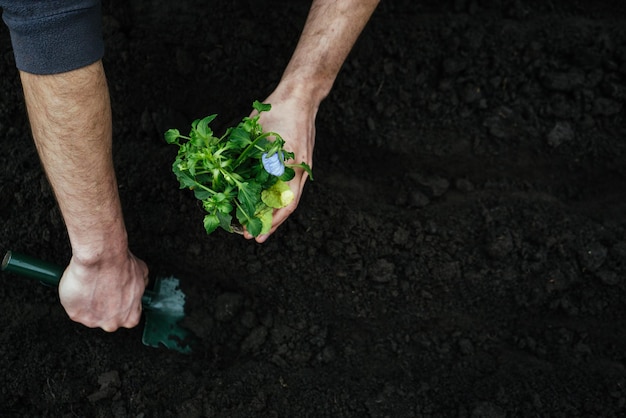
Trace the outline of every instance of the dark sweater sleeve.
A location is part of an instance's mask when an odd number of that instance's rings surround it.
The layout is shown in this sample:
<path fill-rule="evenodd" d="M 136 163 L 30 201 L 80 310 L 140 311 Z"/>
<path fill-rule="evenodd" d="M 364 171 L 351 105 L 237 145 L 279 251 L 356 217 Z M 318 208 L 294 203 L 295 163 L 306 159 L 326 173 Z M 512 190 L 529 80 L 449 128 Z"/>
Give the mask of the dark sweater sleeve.
<path fill-rule="evenodd" d="M 102 58 L 104 50 L 102 35 L 101 6 L 100 0 L 0 0 L 0 6 L 3 10 L 2 16 L 9 29 L 17 67 L 23 71 L 35 74 L 52 74 L 65 72 L 83 67 L 93 63 Z"/>

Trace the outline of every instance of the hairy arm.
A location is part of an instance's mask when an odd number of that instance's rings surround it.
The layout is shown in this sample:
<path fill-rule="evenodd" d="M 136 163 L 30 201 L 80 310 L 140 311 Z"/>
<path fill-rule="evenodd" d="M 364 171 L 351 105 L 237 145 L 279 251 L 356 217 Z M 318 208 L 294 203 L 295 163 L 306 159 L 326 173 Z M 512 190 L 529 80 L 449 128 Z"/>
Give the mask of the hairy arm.
<path fill-rule="evenodd" d="M 307 162 L 311 167 L 315 137 L 315 120 L 320 103 L 328 95 L 343 64 L 353 46 L 378 4 L 380 0 L 314 0 L 299 41 L 278 86 L 265 101 L 272 104 L 272 111 L 263 114 L 260 120 L 265 130 L 279 132 L 286 142 L 286 149 L 295 153 L 295 162 Z M 268 234 L 257 237 L 257 242 L 264 242 L 288 217 L 295 210 L 308 175 L 301 170 L 297 170 L 296 177 L 289 183 L 295 195 L 295 199 L 290 205 L 275 212 L 272 227 Z M 252 237 L 246 233 L 247 239 Z"/>
<path fill-rule="evenodd" d="M 281 79 L 281 83 L 291 83 L 293 87 L 303 91 L 318 104 L 328 95 L 339 71 L 357 39 L 380 0 L 315 0 L 312 4 L 309 14 L 296 49 Z"/>
<path fill-rule="evenodd" d="M 141 297 L 147 278 L 147 266 L 129 252 L 127 238 L 112 160 L 112 142 L 111 111 L 107 85 L 102 63 L 98 62 L 79 69 L 54 75 L 37 75 L 21 71 L 20 75 L 35 144 L 54 192 L 66 225 L 72 249 L 72 259 L 61 280 L 59 290 L 61 302 L 71 318 L 90 327 L 100 327 L 109 332 L 118 328 L 135 326 L 140 320 Z"/>

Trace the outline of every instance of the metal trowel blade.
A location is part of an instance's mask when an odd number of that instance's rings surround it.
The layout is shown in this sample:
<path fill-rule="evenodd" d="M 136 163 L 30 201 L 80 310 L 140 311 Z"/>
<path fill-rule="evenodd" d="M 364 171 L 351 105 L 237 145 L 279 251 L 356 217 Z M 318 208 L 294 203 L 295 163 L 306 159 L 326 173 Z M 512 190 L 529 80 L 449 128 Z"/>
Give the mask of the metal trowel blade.
<path fill-rule="evenodd" d="M 191 348 L 189 344 L 192 338 L 191 332 L 180 326 L 179 322 L 184 318 L 185 295 L 180 288 L 178 279 L 173 277 L 157 278 L 152 291 L 146 291 L 143 304 L 145 317 L 145 325 L 142 340 L 143 344 L 153 347 L 163 346 L 176 351 L 187 354 L 191 353 Z"/>

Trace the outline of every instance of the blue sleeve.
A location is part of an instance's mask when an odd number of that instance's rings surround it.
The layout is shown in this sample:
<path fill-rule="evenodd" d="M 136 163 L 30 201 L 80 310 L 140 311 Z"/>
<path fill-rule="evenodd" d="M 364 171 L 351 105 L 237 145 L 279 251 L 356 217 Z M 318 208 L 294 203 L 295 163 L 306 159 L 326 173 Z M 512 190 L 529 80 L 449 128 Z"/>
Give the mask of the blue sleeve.
<path fill-rule="evenodd" d="M 0 0 L 0 6 L 3 10 L 2 18 L 9 28 L 17 67 L 23 71 L 35 74 L 52 74 L 65 72 L 86 66 L 95 62 L 102 58 L 104 51 L 102 35 L 101 6 L 100 0 Z"/>

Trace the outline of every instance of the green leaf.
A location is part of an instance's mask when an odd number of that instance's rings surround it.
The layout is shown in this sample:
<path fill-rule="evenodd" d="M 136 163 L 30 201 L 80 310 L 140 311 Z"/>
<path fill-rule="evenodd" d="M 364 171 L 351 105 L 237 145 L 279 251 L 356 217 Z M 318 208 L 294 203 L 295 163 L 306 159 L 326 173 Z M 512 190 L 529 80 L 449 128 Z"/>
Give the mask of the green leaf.
<path fill-rule="evenodd" d="M 236 208 L 236 217 L 239 222 L 241 225 L 245 225 L 247 223 L 251 216 L 246 213 L 242 211 L 241 206 L 238 205 Z"/>
<path fill-rule="evenodd" d="M 209 126 L 210 123 L 215 119 L 217 115 L 213 114 L 206 117 L 198 121 L 195 128 L 198 133 L 203 139 L 207 139 L 213 135 L 213 132 Z"/>
<path fill-rule="evenodd" d="M 180 133 L 178 129 L 169 129 L 169 130 L 165 132 L 164 136 L 165 140 L 168 144 L 178 144 L 178 138 L 180 137 Z"/>
<path fill-rule="evenodd" d="M 290 156 L 293 157 L 293 153 L 290 155 L 282 150 L 284 143 L 283 139 L 277 139 L 273 141 L 268 141 L 264 146 L 265 152 L 270 156 L 278 152 L 280 156 L 281 154 L 284 162 L 284 158 L 289 159 Z M 270 134 L 275 135 L 274 132 Z"/>
<path fill-rule="evenodd" d="M 196 165 L 198 161 L 198 160 L 202 158 L 202 156 L 197 154 L 198 153 L 192 153 L 187 156 L 187 163 L 186 165 L 190 175 L 195 177 L 196 169 Z"/>
<path fill-rule="evenodd" d="M 247 228 L 246 229 L 252 236 L 256 237 L 256 236 L 260 235 L 263 229 L 263 224 L 261 220 L 257 218 L 251 218 L 243 225 Z"/>
<path fill-rule="evenodd" d="M 260 113 L 265 111 L 269 111 L 271 108 L 271 104 L 267 103 L 267 104 L 259 102 L 260 101 L 256 100 L 253 103 L 253 108 L 259 112 Z"/>
<path fill-rule="evenodd" d="M 189 135 L 190 137 L 190 149 L 188 150 L 196 150 L 199 148 L 203 147 L 204 145 L 205 138 L 196 130 L 192 130 Z"/>
<path fill-rule="evenodd" d="M 262 230 L 261 228 L 260 234 L 267 234 L 270 230 L 272 226 L 273 214 L 273 208 L 269 207 L 265 207 L 257 212 L 257 218 L 261 220 L 262 226 Z"/>
<path fill-rule="evenodd" d="M 287 166 L 285 167 L 285 171 L 278 179 L 284 182 L 287 182 L 291 180 L 295 177 L 295 172 L 291 167 Z"/>
<path fill-rule="evenodd" d="M 259 133 L 258 122 L 257 122 L 259 118 L 257 114 L 257 116 L 251 118 L 246 116 L 238 126 L 239 127 L 250 133 L 253 136 L 257 136 Z"/>
<path fill-rule="evenodd" d="M 190 176 L 186 170 L 182 170 L 177 167 L 174 167 L 173 170 L 176 175 L 178 180 L 179 180 L 180 186 L 181 189 L 186 188 L 195 188 L 197 185 L 195 181 L 192 176 Z"/>
<path fill-rule="evenodd" d="M 311 169 L 309 165 L 303 162 L 302 162 L 298 164 L 289 164 L 286 166 L 293 168 L 293 167 L 297 167 L 303 169 L 308 175 L 312 182 L 313 180 L 313 174 Z"/>
<path fill-rule="evenodd" d="M 235 148 L 242 149 L 251 143 L 250 135 L 244 128 L 240 127 L 235 127 L 230 133 L 228 140 L 230 145 L 231 143 L 231 148 Z"/>
<path fill-rule="evenodd" d="M 230 201 L 230 198 L 226 196 L 226 194 L 219 192 L 215 193 L 211 193 L 208 198 L 204 199 L 202 202 L 204 207 L 207 212 L 212 213 L 218 212 L 225 213 L 229 213 L 233 211 L 233 207 Z"/>
<path fill-rule="evenodd" d="M 232 212 L 233 208 L 232 203 L 231 205 L 230 201 L 224 193 L 218 193 L 213 197 L 216 203 L 216 207 L 219 212 L 224 213 L 228 213 Z"/>
<path fill-rule="evenodd" d="M 261 170 L 257 169 L 256 172 L 255 180 L 257 183 L 265 185 L 265 183 L 269 180 L 271 175 L 264 169 L 262 168 Z M 275 177 L 272 177 L 273 181 Z"/>
<path fill-rule="evenodd" d="M 220 224 L 220 221 L 217 215 L 213 214 L 209 214 L 204 217 L 204 222 L 203 220 L 205 231 L 206 229 L 207 234 L 210 234 L 215 231 Z"/>
<path fill-rule="evenodd" d="M 217 216 L 219 220 L 219 226 L 223 229 L 229 232 L 232 232 L 232 216 L 228 213 L 219 212 L 218 211 Z"/>
<path fill-rule="evenodd" d="M 247 215 L 251 217 L 254 216 L 256 206 L 259 201 L 260 194 L 261 192 L 261 188 L 259 184 L 252 182 L 245 182 L 238 185 L 238 193 L 237 197 Z"/>
<path fill-rule="evenodd" d="M 288 184 L 284 182 L 279 180 L 273 186 L 266 190 L 263 190 L 261 196 L 262 201 L 268 206 L 272 208 L 280 208 L 284 207 L 288 205 L 292 202 L 294 198 L 294 194 Z"/>
<path fill-rule="evenodd" d="M 197 188 L 195 189 L 194 190 L 194 194 L 195 198 L 201 201 L 202 201 L 211 197 L 212 195 L 212 193 L 204 189 L 201 189 Z"/>
<path fill-rule="evenodd" d="M 299 163 L 301 164 L 295 165 L 300 167 L 306 171 L 311 181 L 313 181 L 314 180 L 312 171 L 311 167 L 307 164 L 303 162 Z"/>

